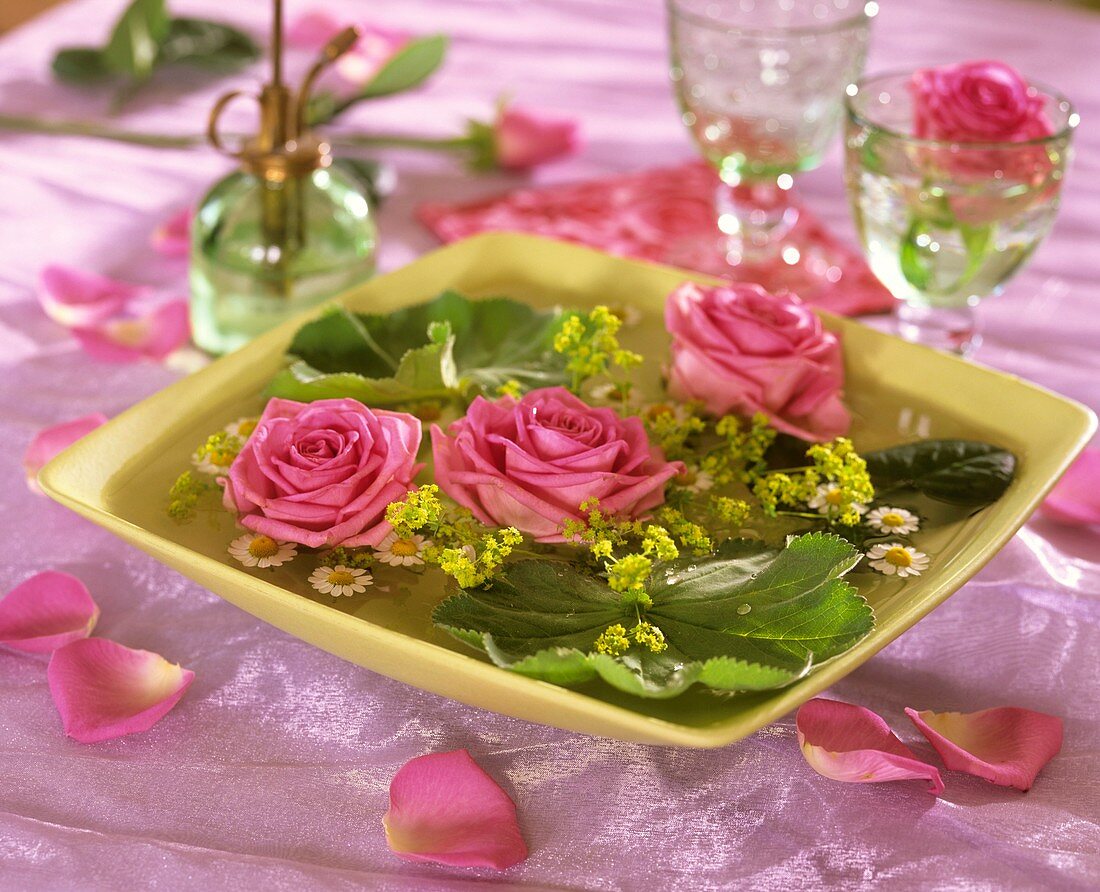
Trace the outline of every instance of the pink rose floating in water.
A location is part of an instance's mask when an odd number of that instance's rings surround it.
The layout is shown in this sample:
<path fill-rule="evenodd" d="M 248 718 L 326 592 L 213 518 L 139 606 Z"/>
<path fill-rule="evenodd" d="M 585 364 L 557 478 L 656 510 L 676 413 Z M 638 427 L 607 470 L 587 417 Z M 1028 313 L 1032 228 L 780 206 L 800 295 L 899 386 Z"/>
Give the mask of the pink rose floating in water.
<path fill-rule="evenodd" d="M 686 282 L 669 296 L 665 312 L 666 326 L 672 338 L 669 391 L 676 399 L 701 401 L 712 415 L 764 413 L 778 430 L 804 439 L 821 441 L 844 435 L 850 426 L 850 415 L 840 398 L 844 378 L 842 352 L 837 336 L 825 330 L 816 314 L 791 294 L 771 295 L 758 285 L 743 283 L 708 287 Z"/>
<path fill-rule="evenodd" d="M 256 428 L 229 469 L 224 496 L 226 508 L 238 513 L 240 523 L 254 532 L 311 547 L 376 545 L 391 531 L 383 516 L 388 503 L 401 499 L 413 487 L 412 480 L 419 469 L 415 459 L 421 440 L 421 421 L 409 414 L 368 408 L 352 398 L 321 400 L 308 404 L 282 399 L 270 400 Z"/>
<path fill-rule="evenodd" d="M 562 387 L 533 390 L 517 401 L 507 396 L 492 402 L 478 396 L 463 418 L 451 424 L 446 432 L 434 425 L 431 432 L 437 482 L 447 495 L 472 511 L 479 521 L 489 525 L 513 526 L 543 542 L 562 542 L 561 527 L 566 518 L 579 520 L 579 504 L 593 497 L 600 500 L 601 509 L 611 514 L 637 518 L 664 502 L 665 484 L 684 468 L 680 462 L 667 462 L 660 450 L 651 445 L 640 418 L 620 418 L 612 409 L 591 407 Z"/>

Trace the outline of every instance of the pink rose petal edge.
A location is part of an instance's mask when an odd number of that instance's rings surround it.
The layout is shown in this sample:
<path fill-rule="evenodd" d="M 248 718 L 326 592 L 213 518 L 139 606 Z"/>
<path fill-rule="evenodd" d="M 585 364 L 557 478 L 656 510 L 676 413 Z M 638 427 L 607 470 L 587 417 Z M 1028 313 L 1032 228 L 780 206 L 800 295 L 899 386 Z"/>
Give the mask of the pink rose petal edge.
<path fill-rule="evenodd" d="M 45 571 L 32 576 L 11 590 L 0 602 L 0 645 L 30 653 L 49 653 L 75 640 L 86 638 L 90 634 L 100 616 L 100 611 L 85 585 L 76 577 L 60 571 Z"/>
<path fill-rule="evenodd" d="M 134 650 L 104 638 L 86 638 L 71 642 L 54 652 L 47 670 L 50 692 L 62 719 L 65 733 L 81 743 L 93 743 L 148 730 L 173 708 L 193 682 L 194 673 L 168 661 L 157 654 L 142 650 Z"/>
<path fill-rule="evenodd" d="M 193 208 L 187 207 L 176 212 L 166 219 L 154 229 L 150 239 L 152 247 L 162 256 L 176 258 L 184 258 L 190 255 L 190 236 L 193 213 Z"/>
<path fill-rule="evenodd" d="M 107 422 L 107 416 L 101 413 L 92 413 L 84 416 L 44 428 L 33 439 L 24 453 L 23 464 L 28 486 L 33 492 L 42 493 L 37 481 L 37 473 L 55 457 L 84 436 Z"/>
<path fill-rule="evenodd" d="M 1100 524 L 1100 448 L 1087 448 L 1074 462 L 1041 505 L 1041 512 L 1050 519 L 1063 523 L 1086 525 Z"/>
<path fill-rule="evenodd" d="M 518 825 L 514 803 L 492 778 L 481 769 L 465 749 L 431 754 L 412 759 L 396 773 L 390 787 L 390 807 L 383 819 L 389 846 L 400 858 L 416 861 L 430 861 L 458 867 L 488 867 L 501 871 L 524 860 L 528 853 Z"/>
<path fill-rule="evenodd" d="M 113 319 L 97 327 L 75 329 L 73 333 L 87 354 L 98 360 L 117 363 L 136 362 L 145 359 L 162 360 L 174 351 L 186 345 L 190 338 L 189 308 L 186 300 L 173 300 L 161 305 L 147 315 L 139 318 Z"/>
<path fill-rule="evenodd" d="M 1030 789 L 1038 773 L 1061 749 L 1063 737 L 1063 723 L 1058 717 L 1018 707 L 998 707 L 971 713 L 919 711 L 907 707 L 905 712 L 939 754 L 948 769 L 972 774 L 1002 786 L 1012 786 L 1024 791 Z"/>
<path fill-rule="evenodd" d="M 802 705 L 795 716 L 800 747 L 807 762 L 822 776 L 844 782 L 861 783 L 921 779 L 929 781 L 929 792 L 936 796 L 944 791 L 944 784 L 937 768 L 922 761 L 896 737 L 886 722 L 877 714 L 866 708 L 822 698 L 815 698 Z"/>

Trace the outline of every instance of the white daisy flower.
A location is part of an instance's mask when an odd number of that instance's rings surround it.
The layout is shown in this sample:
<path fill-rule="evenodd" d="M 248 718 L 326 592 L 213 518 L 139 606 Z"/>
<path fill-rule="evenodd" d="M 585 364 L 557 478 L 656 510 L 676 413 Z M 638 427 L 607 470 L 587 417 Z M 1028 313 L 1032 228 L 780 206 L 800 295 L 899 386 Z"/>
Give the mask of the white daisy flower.
<path fill-rule="evenodd" d="M 314 589 L 323 594 L 329 594 L 334 597 L 347 596 L 364 592 L 373 582 L 372 576 L 365 569 L 351 568 L 342 565 L 332 567 L 322 566 L 313 571 L 308 580 Z"/>
<path fill-rule="evenodd" d="M 896 542 L 887 544 L 877 544 L 871 547 L 866 554 L 869 560 L 870 566 L 886 575 L 896 575 L 900 578 L 911 576 L 919 576 L 930 564 L 929 556 L 909 546 Z"/>
<path fill-rule="evenodd" d="M 865 523 L 881 533 L 900 535 L 905 535 L 915 532 L 919 529 L 920 517 L 914 513 L 902 508 L 884 506 L 873 509 L 865 518 Z"/>
<path fill-rule="evenodd" d="M 713 477 L 709 474 L 700 470 L 696 467 L 688 465 L 682 473 L 675 478 L 678 483 L 689 491 L 696 493 L 701 493 L 712 489 L 715 484 Z"/>
<path fill-rule="evenodd" d="M 248 439 L 258 425 L 259 418 L 255 417 L 242 417 L 231 423 L 224 428 L 225 433 L 231 436 L 239 437 L 242 443 Z"/>
<path fill-rule="evenodd" d="M 834 484 L 827 483 L 819 485 L 813 498 L 808 502 L 808 506 L 822 514 L 828 514 L 836 509 L 842 504 L 843 494 L 840 488 Z M 851 506 L 858 514 L 862 515 L 868 511 L 868 507 L 864 504 L 854 502 Z"/>
<path fill-rule="evenodd" d="M 266 535 L 254 533 L 248 533 L 233 540 L 228 547 L 229 554 L 247 567 L 269 568 L 279 566 L 292 560 L 297 555 L 297 545 L 289 542 L 278 541 Z"/>
<path fill-rule="evenodd" d="M 610 312 L 615 316 L 619 318 L 623 328 L 631 328 L 637 326 L 641 322 L 643 317 L 641 311 L 633 305 L 620 304 L 609 307 Z"/>
<path fill-rule="evenodd" d="M 382 562 L 394 566 L 406 566 L 420 565 L 425 562 L 421 556 L 424 548 L 432 545 L 431 540 L 427 539 L 422 535 L 417 534 L 407 538 L 401 538 L 397 536 L 396 532 L 392 532 L 379 543 L 374 552 L 374 556 Z"/>

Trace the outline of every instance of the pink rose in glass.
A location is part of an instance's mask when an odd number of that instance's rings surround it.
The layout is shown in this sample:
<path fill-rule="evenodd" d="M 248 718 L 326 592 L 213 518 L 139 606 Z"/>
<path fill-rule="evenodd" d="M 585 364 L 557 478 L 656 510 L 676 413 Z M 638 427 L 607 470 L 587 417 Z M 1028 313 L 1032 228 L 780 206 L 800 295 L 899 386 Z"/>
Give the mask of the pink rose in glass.
<path fill-rule="evenodd" d="M 580 137 L 578 125 L 574 120 L 557 118 L 512 106 L 505 106 L 500 111 L 495 124 L 496 161 L 502 168 L 514 170 L 526 170 L 574 153 L 580 148 Z"/>
<path fill-rule="evenodd" d="M 1011 67 L 998 61 L 972 61 L 914 72 L 910 85 L 913 98 L 914 134 L 917 138 L 962 144 L 1022 142 L 1049 136 L 1053 131 L 1045 112 L 1046 98 Z M 1045 151 L 1040 147 L 1026 150 L 964 149 L 942 150 L 929 153 L 937 164 L 955 174 L 990 176 L 997 169 L 1016 179 L 1028 179 L 1045 174 L 1051 166 Z"/>
<path fill-rule="evenodd" d="M 490 525 L 513 526 L 543 542 L 564 542 L 561 532 L 564 519 L 580 519 L 578 506 L 588 498 L 599 498 L 602 511 L 624 517 L 637 518 L 664 502 L 665 483 L 683 469 L 681 462 L 667 462 L 659 449 L 651 445 L 640 418 L 622 418 L 612 409 L 591 407 L 562 387 L 533 390 L 517 401 L 507 396 L 492 402 L 478 396 L 463 417 L 450 425 L 446 433 L 436 425 L 431 430 L 436 481 L 448 496 L 472 511 L 479 521 Z"/>
<path fill-rule="evenodd" d="M 257 426 L 229 470 L 224 492 L 225 507 L 238 513 L 242 526 L 278 540 L 298 543 L 309 547 L 377 545 L 392 529 L 384 520 L 385 507 L 413 488 L 412 480 L 420 467 L 415 461 L 422 434 L 419 420 L 410 414 L 370 409 L 352 398 L 320 400 L 309 404 L 281 399 L 270 399 Z"/>
<path fill-rule="evenodd" d="M 664 319 L 672 338 L 669 392 L 679 400 L 700 400 L 713 415 L 765 413 L 778 430 L 808 440 L 827 440 L 844 434 L 850 426 L 850 414 L 842 402 L 843 366 L 841 346 L 836 336 L 824 329 L 818 317 L 792 294 L 772 295 L 756 284 L 740 283 L 710 287 L 685 282 L 668 297 Z"/>

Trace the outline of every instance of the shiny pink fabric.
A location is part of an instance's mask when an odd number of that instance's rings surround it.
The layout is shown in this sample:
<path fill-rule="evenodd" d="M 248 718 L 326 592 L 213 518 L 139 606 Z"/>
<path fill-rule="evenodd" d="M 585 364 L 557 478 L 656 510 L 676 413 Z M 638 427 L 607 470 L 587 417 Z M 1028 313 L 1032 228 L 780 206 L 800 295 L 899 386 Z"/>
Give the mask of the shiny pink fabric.
<path fill-rule="evenodd" d="M 85 747 L 63 737 L 41 659 L 0 651 L 0 887 L 25 890 L 134 888 L 135 878 L 163 889 L 298 889 L 466 890 L 483 872 L 402 862 L 387 849 L 381 823 L 393 774 L 415 755 L 466 748 L 516 802 L 531 858 L 499 877 L 495 888 L 624 889 L 1085 889 L 1100 877 L 1100 808 L 1095 781 L 1100 741 L 1100 536 L 1037 518 L 965 589 L 828 693 L 879 712 L 921 758 L 936 758 L 902 714 L 908 704 L 965 712 L 1010 702 L 1065 718 L 1065 746 L 1026 795 L 954 773 L 942 798 L 931 798 L 919 785 L 840 785 L 814 774 L 800 755 L 792 714 L 737 746 L 710 752 L 648 747 L 575 735 L 470 709 L 360 669 L 270 628 L 23 486 L 19 456 L 38 428 L 92 411 L 115 414 L 179 376 L 166 368 L 98 364 L 41 313 L 33 296 L 39 270 L 54 260 L 155 286 L 181 284 L 181 267 L 147 247 L 150 230 L 232 166 L 213 152 L 172 153 L 89 141 L 0 135 L 0 435 L 6 445 L 0 465 L 0 592 L 45 567 L 79 574 L 103 610 L 97 632 L 127 646 L 171 655 L 197 674 L 172 716 L 142 735 Z M 581 117 L 589 141 L 583 154 L 537 172 L 535 182 L 563 182 L 679 161 L 692 155 L 666 82 L 662 5 L 655 0 L 426 0 L 375 7 L 388 27 L 419 31 L 429 22 L 455 37 L 448 69 L 422 93 L 356 112 L 362 125 L 444 134 L 468 115 L 489 116 L 496 93 L 506 89 L 526 105 Z M 1100 408 L 1100 258 L 1094 248 L 1100 201 L 1100 95 L 1094 75 L 1100 16 L 1035 1 L 883 2 L 870 57 L 874 69 L 945 63 L 978 55 L 998 57 L 1075 97 L 1084 118 L 1055 231 L 1003 294 L 983 308 L 987 339 L 977 358 Z M 108 99 L 52 83 L 47 74 L 51 47 L 99 39 L 121 0 L 79 0 L 0 40 L 0 108 L 8 112 L 91 115 Z M 413 216 L 424 200 L 472 200 L 529 182 L 516 176 L 463 177 L 445 160 L 394 152 L 401 174 L 399 192 L 382 212 L 383 268 L 392 269 L 436 244 Z M 183 73 L 202 88 L 182 94 L 160 79 L 129 107 L 119 124 L 199 131 L 214 95 L 230 86 Z M 851 238 L 836 148 L 822 168 L 799 179 L 807 204 Z M 222 16 L 261 29 L 267 3 L 173 0 L 176 14 Z M 361 19 L 363 4 L 332 0 L 325 7 Z"/>

